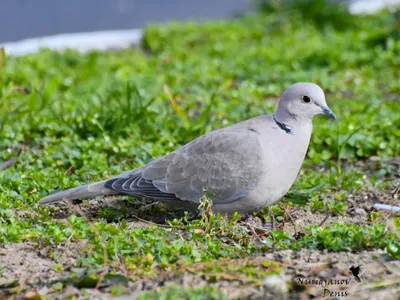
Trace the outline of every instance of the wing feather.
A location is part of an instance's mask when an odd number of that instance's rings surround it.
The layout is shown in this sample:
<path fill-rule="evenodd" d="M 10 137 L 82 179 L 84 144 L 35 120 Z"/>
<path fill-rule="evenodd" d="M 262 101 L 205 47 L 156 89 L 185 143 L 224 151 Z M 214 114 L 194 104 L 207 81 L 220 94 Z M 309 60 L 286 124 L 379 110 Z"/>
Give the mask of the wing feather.
<path fill-rule="evenodd" d="M 206 190 L 210 193 L 214 203 L 228 203 L 236 200 L 246 195 L 250 189 L 255 186 L 261 173 L 261 167 L 259 163 L 260 149 L 257 133 L 243 126 L 234 126 L 212 132 L 197 139 L 177 150 L 138 169 L 122 174 L 123 178 L 113 178 L 106 182 L 106 187 L 119 192 L 158 199 L 167 200 L 186 200 L 198 203 Z"/>

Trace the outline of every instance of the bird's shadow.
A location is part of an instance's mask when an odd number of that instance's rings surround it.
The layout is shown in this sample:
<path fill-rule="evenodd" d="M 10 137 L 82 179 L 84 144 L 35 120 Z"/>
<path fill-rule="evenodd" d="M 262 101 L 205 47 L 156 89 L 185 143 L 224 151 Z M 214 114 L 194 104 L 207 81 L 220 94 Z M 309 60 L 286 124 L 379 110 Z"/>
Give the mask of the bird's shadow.
<path fill-rule="evenodd" d="M 120 221 L 125 221 L 129 223 L 129 227 L 144 227 L 153 224 L 161 225 L 165 224 L 169 226 L 166 221 L 184 218 L 185 222 L 201 218 L 199 211 L 193 209 L 195 206 L 182 208 L 173 209 L 170 207 L 176 207 L 177 203 L 170 205 L 148 199 L 129 197 L 114 196 L 110 197 L 98 198 L 87 201 L 80 201 L 59 202 L 50 206 L 50 216 L 54 219 L 67 219 L 72 215 L 84 217 L 91 221 L 98 221 L 112 223 L 116 223 Z M 270 224 L 265 224 L 259 217 L 250 215 L 243 215 L 238 225 L 243 225 L 247 227 L 251 233 L 256 236 L 263 235 L 271 231 L 274 226 Z"/>
<path fill-rule="evenodd" d="M 50 206 L 50 216 L 54 219 L 66 219 L 73 215 L 83 216 L 92 221 L 100 220 L 111 223 L 124 220 L 128 222 L 165 224 L 167 220 L 178 219 L 184 217 L 187 212 L 183 209 L 171 209 L 159 202 L 146 199 L 141 199 L 130 197 L 110 197 L 98 198 L 88 201 L 77 200 L 66 202 L 59 202 Z M 195 218 L 195 214 L 192 211 L 191 215 Z"/>

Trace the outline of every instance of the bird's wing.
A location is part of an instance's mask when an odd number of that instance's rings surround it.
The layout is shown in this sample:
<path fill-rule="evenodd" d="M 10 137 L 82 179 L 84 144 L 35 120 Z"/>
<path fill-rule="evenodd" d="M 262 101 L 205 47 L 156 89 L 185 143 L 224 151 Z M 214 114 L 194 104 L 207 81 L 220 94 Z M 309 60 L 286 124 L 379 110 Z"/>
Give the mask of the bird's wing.
<path fill-rule="evenodd" d="M 113 178 L 106 182 L 106 188 L 119 192 L 164 200 L 180 199 L 198 203 L 205 190 L 209 193 L 213 202 L 219 204 L 231 202 L 246 195 L 250 189 L 255 187 L 261 172 L 261 152 L 258 137 L 258 133 L 244 124 L 234 126 L 212 132 L 189 143 L 176 151 L 156 160 L 141 168 L 124 174 L 120 177 Z"/>

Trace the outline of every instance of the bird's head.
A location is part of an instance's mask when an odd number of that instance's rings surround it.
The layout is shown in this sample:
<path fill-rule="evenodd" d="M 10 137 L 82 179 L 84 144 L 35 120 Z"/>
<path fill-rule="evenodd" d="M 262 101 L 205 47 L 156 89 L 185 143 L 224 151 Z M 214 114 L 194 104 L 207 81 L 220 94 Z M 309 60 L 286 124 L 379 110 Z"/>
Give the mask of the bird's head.
<path fill-rule="evenodd" d="M 285 90 L 281 97 L 275 116 L 279 121 L 283 122 L 293 120 L 312 120 L 313 117 L 319 114 L 324 114 L 336 120 L 336 116 L 328 106 L 325 99 L 325 95 L 322 89 L 317 85 L 313 83 L 301 82 L 291 86 Z"/>

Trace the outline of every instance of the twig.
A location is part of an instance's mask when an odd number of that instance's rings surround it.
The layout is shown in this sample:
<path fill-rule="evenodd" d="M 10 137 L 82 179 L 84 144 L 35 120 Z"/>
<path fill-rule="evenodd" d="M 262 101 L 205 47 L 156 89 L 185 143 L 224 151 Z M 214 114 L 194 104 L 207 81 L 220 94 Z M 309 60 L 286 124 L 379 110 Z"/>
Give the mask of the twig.
<path fill-rule="evenodd" d="M 266 233 L 271 233 L 271 229 L 270 228 L 268 229 L 261 227 L 253 225 L 252 226 L 253 228 L 257 230 L 262 231 Z"/>
<path fill-rule="evenodd" d="M 398 199 L 398 195 L 400 195 L 400 187 L 398 187 L 393 191 L 392 196 L 392 197 L 395 201 L 396 200 Z"/>
<path fill-rule="evenodd" d="M 7 169 L 13 165 L 17 162 L 17 157 L 14 157 L 0 164 L 0 171 L 3 170 Z"/>
<path fill-rule="evenodd" d="M 361 290 L 372 290 L 376 289 L 387 288 L 391 286 L 396 286 L 400 284 L 400 279 L 393 279 L 391 280 L 387 280 L 383 282 L 370 284 L 366 286 Z"/>
<path fill-rule="evenodd" d="M 283 208 L 285 212 L 288 216 L 294 228 L 294 233 L 297 234 L 298 230 L 297 232 L 297 228 L 295 222 L 290 213 L 286 208 L 287 207 L 283 207 Z"/>
<path fill-rule="evenodd" d="M 254 229 L 254 227 L 250 224 L 246 223 L 248 224 L 245 223 L 250 229 L 255 237 L 261 242 L 262 242 L 262 240 L 259 236 Z"/>
<path fill-rule="evenodd" d="M 319 227 L 323 226 L 328 219 L 331 215 L 331 212 L 327 212 L 327 213 L 324 218 L 319 225 Z"/>

